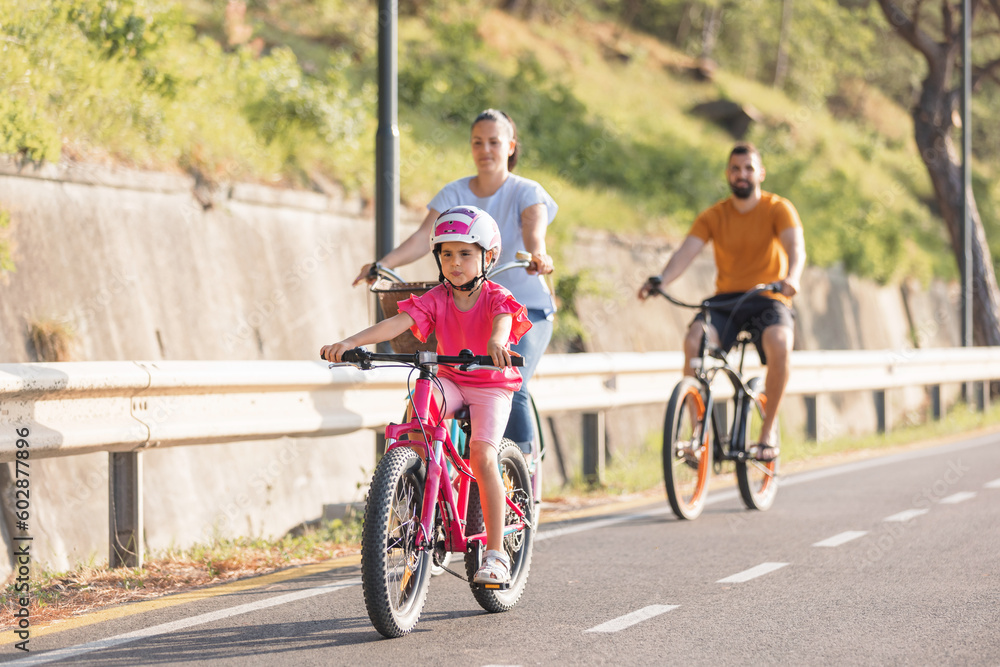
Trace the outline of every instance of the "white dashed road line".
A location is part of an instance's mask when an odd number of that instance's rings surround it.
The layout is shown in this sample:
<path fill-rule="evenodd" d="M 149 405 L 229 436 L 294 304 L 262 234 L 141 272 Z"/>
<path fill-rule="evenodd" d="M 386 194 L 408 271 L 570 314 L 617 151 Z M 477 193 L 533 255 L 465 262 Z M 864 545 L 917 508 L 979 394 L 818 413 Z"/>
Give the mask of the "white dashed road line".
<path fill-rule="evenodd" d="M 956 504 L 970 499 L 976 496 L 976 492 L 959 492 L 944 498 L 939 501 L 940 504 Z"/>
<path fill-rule="evenodd" d="M 715 583 L 742 583 L 763 575 L 770 573 L 788 565 L 788 563 L 766 562 L 744 571 L 719 580 Z"/>
<path fill-rule="evenodd" d="M 190 627 L 213 622 L 241 614 L 248 613 L 304 599 L 361 584 L 360 579 L 349 580 L 294 592 L 279 596 L 174 621 L 88 643 L 56 650 L 18 660 L 11 661 L 7 664 L 28 665 L 38 665 L 61 660 L 72 659 L 94 651 L 110 648 L 142 639 L 178 631 Z"/>
<path fill-rule="evenodd" d="M 984 484 L 984 488 L 996 489 L 1000 489 L 1000 479 L 997 479 Z"/>
<path fill-rule="evenodd" d="M 924 514 L 928 513 L 929 509 L 911 509 L 889 516 L 882 520 L 885 522 L 906 522 Z"/>
<path fill-rule="evenodd" d="M 624 615 L 584 631 L 588 633 L 610 633 L 619 631 L 677 608 L 679 605 L 650 605 L 634 612 Z"/>
<path fill-rule="evenodd" d="M 814 547 L 836 547 L 868 534 L 869 531 L 846 531 L 839 534 L 813 544 Z"/>

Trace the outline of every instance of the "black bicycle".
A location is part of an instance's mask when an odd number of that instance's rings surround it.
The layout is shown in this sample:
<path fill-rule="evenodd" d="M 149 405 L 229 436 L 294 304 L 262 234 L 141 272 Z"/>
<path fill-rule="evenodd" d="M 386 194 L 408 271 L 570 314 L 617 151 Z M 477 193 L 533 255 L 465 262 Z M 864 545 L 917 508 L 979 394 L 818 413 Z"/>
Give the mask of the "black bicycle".
<path fill-rule="evenodd" d="M 744 381 L 743 370 L 746 348 L 751 341 L 751 334 L 741 331 L 736 340 L 739 361 L 735 367 L 730 364 L 726 351 L 710 343 L 706 334 L 711 322 L 712 309 L 731 309 L 734 313 L 748 297 L 767 291 L 780 292 L 780 283 L 759 286 L 728 301 L 704 301 L 699 304 L 684 303 L 661 290 L 659 276 L 649 278 L 650 292 L 661 295 L 675 305 L 703 312 L 703 332 L 698 357 L 691 360 L 695 376 L 686 376 L 675 386 L 668 404 L 665 418 L 662 457 L 667 496 L 677 518 L 692 520 L 701 514 L 707 497 L 711 468 L 719 475 L 723 461 L 734 461 L 741 498 L 748 509 L 765 510 L 772 505 L 777 491 L 778 457 L 768 461 L 754 459 L 747 446 L 759 442 L 767 403 L 763 378 L 757 376 Z M 716 403 L 711 384 L 720 371 L 732 382 L 734 395 L 731 403 Z M 720 338 L 724 340 L 729 324 L 728 320 Z M 727 413 L 731 405 L 733 414 L 729 421 Z M 775 424 L 775 439 L 779 430 Z M 777 438 L 772 444 L 779 447 Z"/>

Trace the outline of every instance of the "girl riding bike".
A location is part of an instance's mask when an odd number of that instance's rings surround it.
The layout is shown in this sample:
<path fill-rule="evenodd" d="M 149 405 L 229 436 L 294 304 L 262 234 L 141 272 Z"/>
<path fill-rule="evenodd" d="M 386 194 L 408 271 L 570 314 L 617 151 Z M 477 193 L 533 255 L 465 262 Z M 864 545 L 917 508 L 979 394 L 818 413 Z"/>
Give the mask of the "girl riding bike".
<path fill-rule="evenodd" d="M 438 371 L 444 396 L 439 396 L 448 418 L 459 408 L 468 405 L 471 416 L 470 463 L 479 486 L 487 536 L 487 547 L 482 565 L 473 578 L 475 583 L 506 583 L 510 576 L 510 561 L 503 549 L 503 525 L 505 506 L 505 492 L 497 464 L 499 448 L 510 411 L 513 393 L 521 386 L 521 374 L 511 365 L 509 343 L 516 343 L 531 326 L 524 307 L 504 288 L 486 279 L 486 274 L 501 255 L 500 232 L 494 219 L 482 209 L 460 206 L 448 209 L 437 219 L 430 242 L 439 270 L 439 285 L 420 297 L 412 297 L 398 304 L 399 313 L 342 341 L 321 348 L 321 358 L 339 363 L 344 352 L 355 347 L 387 341 L 409 329 L 423 342 L 432 331 L 436 336 L 438 354 L 455 355 L 465 349 L 480 355 L 489 355 L 499 370 L 482 369 L 466 371 L 444 366 Z"/>
<path fill-rule="evenodd" d="M 516 442 L 533 466 L 540 466 L 540 452 L 533 450 L 533 441 L 537 438 L 535 417 L 529 393 L 529 382 L 551 340 L 556 307 L 553 295 L 542 276 L 553 272 L 553 258 L 547 254 L 546 231 L 557 215 L 558 205 L 539 183 L 514 173 L 521 147 L 514 121 L 508 114 L 496 109 L 486 109 L 473 120 L 470 130 L 470 149 L 477 174 L 461 178 L 445 185 L 427 205 L 428 212 L 419 228 L 396 248 L 377 261 L 381 267 L 394 269 L 411 263 L 428 253 L 426 241 L 440 212 L 455 206 L 471 204 L 482 208 L 497 221 L 503 241 L 504 256 L 495 260 L 501 264 L 513 260 L 515 252 L 523 249 L 531 253 L 531 262 L 526 271 L 510 271 L 494 280 L 509 290 L 525 308 L 532 328 L 512 349 L 525 358 L 522 387 L 514 394 L 511 413 L 504 436 Z M 373 282 L 372 264 L 365 264 L 353 283 Z"/>

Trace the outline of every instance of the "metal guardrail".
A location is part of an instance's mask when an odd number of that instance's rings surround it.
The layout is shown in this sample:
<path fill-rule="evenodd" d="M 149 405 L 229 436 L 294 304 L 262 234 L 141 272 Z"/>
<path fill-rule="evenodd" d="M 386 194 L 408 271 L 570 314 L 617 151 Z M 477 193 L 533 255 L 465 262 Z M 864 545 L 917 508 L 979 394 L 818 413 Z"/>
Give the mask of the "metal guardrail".
<path fill-rule="evenodd" d="M 0 463 L 16 460 L 18 429 L 29 428 L 31 459 L 109 451 L 110 565 L 142 566 L 141 451 L 151 448 L 267 439 L 288 436 L 328 436 L 381 426 L 399 418 L 410 369 L 384 368 L 367 372 L 345 367 L 329 369 L 325 363 L 296 361 L 216 362 L 167 362 L 0 363 Z M 532 394 L 541 413 L 581 412 L 594 435 L 585 437 L 585 460 L 599 467 L 603 461 L 601 413 L 617 407 L 665 403 L 682 372 L 683 356 L 678 352 L 545 355 L 532 382 Z M 925 350 L 794 352 L 788 393 L 808 396 L 845 391 L 874 391 L 877 395 L 891 388 L 1000 380 L 1000 347 Z M 762 373 L 758 360 L 748 354 L 746 375 Z M 811 419 L 816 423 L 814 398 Z"/>
<path fill-rule="evenodd" d="M 328 369 L 325 363 L 298 361 L 206 362 L 101 362 L 0 364 L 0 463 L 15 460 L 16 427 L 28 426 L 32 432 L 31 458 L 74 455 L 99 451 L 124 452 L 148 448 L 300 436 L 338 435 L 381 426 L 399 418 L 408 369 L 385 368 L 366 372 L 344 367 Z M 893 351 L 794 352 L 788 395 L 806 395 L 1000 379 L 1000 347 Z M 666 402 L 683 369 L 680 352 L 545 355 L 531 386 L 537 406 L 542 413 L 587 412 Z M 762 373 L 756 358 L 748 354 L 746 374 Z"/>
<path fill-rule="evenodd" d="M 16 426 L 31 428 L 31 458 L 75 455 L 99 451 L 124 452 L 148 448 L 275 438 L 285 436 L 339 435 L 386 424 L 400 415 L 400 392 L 407 383 L 404 369 L 382 369 L 370 372 L 341 368 L 331 370 L 321 362 L 258 361 L 254 362 L 107 362 L 0 364 L 0 463 L 15 459 Z"/>

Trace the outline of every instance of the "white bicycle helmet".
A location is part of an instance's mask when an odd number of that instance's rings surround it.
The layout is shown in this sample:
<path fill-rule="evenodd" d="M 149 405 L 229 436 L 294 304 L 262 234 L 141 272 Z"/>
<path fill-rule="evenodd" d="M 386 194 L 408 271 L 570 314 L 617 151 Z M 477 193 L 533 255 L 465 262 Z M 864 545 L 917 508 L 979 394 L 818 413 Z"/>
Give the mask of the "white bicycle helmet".
<path fill-rule="evenodd" d="M 463 285 L 453 287 L 462 291 L 474 290 L 498 261 L 501 250 L 501 238 L 499 228 L 495 220 L 488 212 L 473 206 L 457 206 L 448 209 L 437 218 L 430 241 L 432 250 L 439 269 L 439 281 L 445 282 L 440 261 L 440 244 L 447 242 L 462 242 L 478 245 L 483 249 L 482 260 L 482 275 Z M 489 264 L 485 261 L 488 250 L 495 250 Z"/>

